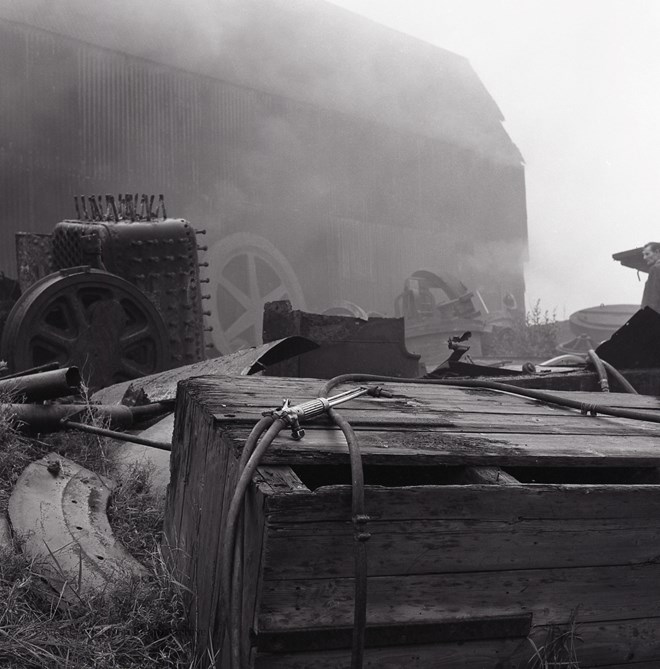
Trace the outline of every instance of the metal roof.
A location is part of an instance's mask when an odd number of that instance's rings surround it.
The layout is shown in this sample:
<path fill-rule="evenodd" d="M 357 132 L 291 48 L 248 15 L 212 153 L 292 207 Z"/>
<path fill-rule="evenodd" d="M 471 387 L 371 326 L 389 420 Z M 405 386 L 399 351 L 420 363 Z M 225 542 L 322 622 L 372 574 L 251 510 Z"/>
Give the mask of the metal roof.
<path fill-rule="evenodd" d="M 377 121 L 400 130 L 438 138 L 481 152 L 486 158 L 520 165 L 522 157 L 502 126 L 503 116 L 466 58 L 383 26 L 321 0 L 141 0 L 111 0 L 103 3 L 86 0 L 0 0 L 0 19 L 20 23 L 104 48 L 239 85 Z"/>

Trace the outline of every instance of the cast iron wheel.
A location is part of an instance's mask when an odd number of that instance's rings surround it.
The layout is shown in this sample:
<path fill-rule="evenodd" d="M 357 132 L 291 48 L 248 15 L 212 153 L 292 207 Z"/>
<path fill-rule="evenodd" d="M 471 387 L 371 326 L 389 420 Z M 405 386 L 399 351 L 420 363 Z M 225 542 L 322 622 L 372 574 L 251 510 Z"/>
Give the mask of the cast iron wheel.
<path fill-rule="evenodd" d="M 263 316 L 264 304 L 268 302 L 289 299 L 295 308 L 304 308 L 303 292 L 292 268 L 284 256 L 266 239 L 247 233 L 236 233 L 216 243 L 209 252 L 211 279 L 210 287 L 212 311 L 210 318 L 213 342 L 218 351 L 224 354 L 262 343 Z"/>
<path fill-rule="evenodd" d="M 0 348 L 0 357 L 5 358 L 14 372 L 55 361 L 62 366 L 78 366 L 88 386 L 94 389 L 153 373 L 167 368 L 170 362 L 168 333 L 161 316 L 148 299 L 131 283 L 115 275 L 86 267 L 78 267 L 51 274 L 36 282 L 25 292 L 14 306 L 7 319 Z"/>

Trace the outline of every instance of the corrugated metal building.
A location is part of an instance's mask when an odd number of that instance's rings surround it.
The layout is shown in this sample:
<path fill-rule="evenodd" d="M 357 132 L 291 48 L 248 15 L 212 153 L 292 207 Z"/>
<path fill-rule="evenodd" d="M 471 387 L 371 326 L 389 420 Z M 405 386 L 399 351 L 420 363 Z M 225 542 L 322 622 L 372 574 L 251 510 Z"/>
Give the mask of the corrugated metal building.
<path fill-rule="evenodd" d="M 527 247 L 524 172 L 521 156 L 503 128 L 501 113 L 466 59 L 378 25 L 319 0 L 197 0 L 197 4 L 154 3 L 92 3 L 81 0 L 1 0 L 0 17 L 0 269 L 15 274 L 13 234 L 19 230 L 49 232 L 60 219 L 74 217 L 73 194 L 130 192 L 165 193 L 169 213 L 207 229 L 216 344 L 222 349 L 257 338 L 263 301 L 288 295 L 297 307 L 320 311 L 347 299 L 366 310 L 390 315 L 405 278 L 418 269 L 455 273 L 471 288 L 479 288 L 489 307 L 497 309 L 506 292 L 524 303 L 523 265 Z"/>

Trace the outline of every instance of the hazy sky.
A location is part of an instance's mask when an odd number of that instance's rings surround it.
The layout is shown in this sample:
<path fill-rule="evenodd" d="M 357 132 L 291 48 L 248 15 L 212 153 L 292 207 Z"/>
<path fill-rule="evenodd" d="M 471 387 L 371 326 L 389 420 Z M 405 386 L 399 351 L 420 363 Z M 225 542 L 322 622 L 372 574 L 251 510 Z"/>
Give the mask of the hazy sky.
<path fill-rule="evenodd" d="M 634 270 L 622 267 L 610 258 L 613 253 L 660 240 L 660 0 L 330 0 L 350 10 L 467 57 L 505 116 L 505 127 L 525 158 L 530 259 L 526 269 L 527 307 L 540 300 L 543 308 L 555 311 L 560 319 L 579 309 L 604 303 L 639 303 L 643 287 Z"/>

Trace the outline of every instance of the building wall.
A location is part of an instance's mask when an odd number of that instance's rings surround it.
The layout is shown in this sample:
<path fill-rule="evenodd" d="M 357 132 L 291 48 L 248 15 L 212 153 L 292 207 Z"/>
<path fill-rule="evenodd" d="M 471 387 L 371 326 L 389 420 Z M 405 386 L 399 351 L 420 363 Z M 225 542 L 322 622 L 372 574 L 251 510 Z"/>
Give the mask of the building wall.
<path fill-rule="evenodd" d="M 206 229 L 214 312 L 239 315 L 241 304 L 232 305 L 232 283 L 240 284 L 247 301 L 256 276 L 261 298 L 280 296 L 282 285 L 298 307 L 321 311 L 346 299 L 369 311 L 390 315 L 405 278 L 418 269 L 455 272 L 471 288 L 480 288 L 490 308 L 498 308 L 502 294 L 512 292 L 523 305 L 526 232 L 524 173 L 521 165 L 504 162 L 451 142 L 392 128 L 378 122 L 269 94 L 100 48 L 23 25 L 0 21 L 0 114 L 0 270 L 15 275 L 13 236 L 17 230 L 49 232 L 59 220 L 75 217 L 73 194 L 164 193 L 169 215 L 187 218 L 197 227 Z"/>

